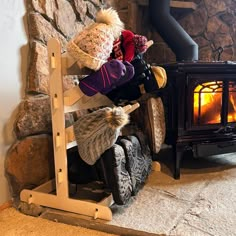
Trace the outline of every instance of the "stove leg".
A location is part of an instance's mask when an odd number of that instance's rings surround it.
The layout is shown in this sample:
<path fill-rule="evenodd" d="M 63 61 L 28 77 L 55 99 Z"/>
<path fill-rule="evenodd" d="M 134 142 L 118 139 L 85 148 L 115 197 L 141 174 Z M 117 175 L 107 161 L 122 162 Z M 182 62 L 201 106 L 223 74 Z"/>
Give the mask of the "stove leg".
<path fill-rule="evenodd" d="M 176 152 L 175 161 L 175 167 L 174 178 L 176 179 L 180 179 L 180 165 L 182 157 L 182 152 L 178 151 Z"/>
<path fill-rule="evenodd" d="M 180 179 L 180 165 L 183 154 L 182 151 L 178 151 L 176 148 L 176 147 L 177 146 L 173 147 L 173 151 L 174 163 L 174 178 L 176 179 Z"/>

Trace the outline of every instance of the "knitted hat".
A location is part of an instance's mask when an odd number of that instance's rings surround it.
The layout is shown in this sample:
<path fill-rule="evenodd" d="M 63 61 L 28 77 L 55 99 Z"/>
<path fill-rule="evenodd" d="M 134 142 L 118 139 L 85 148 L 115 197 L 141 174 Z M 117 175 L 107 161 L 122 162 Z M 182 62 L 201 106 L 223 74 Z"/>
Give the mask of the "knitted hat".
<path fill-rule="evenodd" d="M 128 81 L 133 78 L 134 74 L 134 69 L 132 65 L 128 62 L 124 62 L 117 60 L 114 59 L 110 61 L 105 63 L 99 70 L 92 73 L 80 81 L 79 86 L 81 90 L 84 94 L 88 96 L 92 96 L 99 92 L 102 94 L 106 94 L 115 88 L 120 86 Z"/>
<path fill-rule="evenodd" d="M 122 60 L 127 61 L 131 62 L 135 56 L 135 46 L 133 38 L 134 40 L 134 33 L 132 31 L 128 30 L 123 30 L 122 33 L 122 42 L 121 47 L 123 48 L 124 52 L 124 59 Z"/>
<path fill-rule="evenodd" d="M 137 54 L 144 53 L 147 49 L 148 47 L 147 42 L 148 42 L 146 37 L 141 35 L 134 34 L 132 31 L 128 30 L 123 30 L 120 37 L 114 41 L 113 46 L 112 55 L 111 53 L 111 58 L 130 62 L 134 59 Z"/>
<path fill-rule="evenodd" d="M 124 111 L 122 107 L 116 107 L 112 108 L 106 107 L 82 116 L 74 123 L 74 131 L 76 140 L 78 145 L 78 149 L 80 156 L 87 164 L 92 165 L 99 159 L 101 154 L 105 152 L 108 149 L 115 143 L 120 132 L 120 129 L 129 122 L 129 116 Z"/>
<path fill-rule="evenodd" d="M 99 69 L 106 62 L 112 51 L 114 39 L 118 38 L 124 26 L 119 17 L 117 12 L 114 9 L 110 8 L 108 9 L 102 9 L 97 13 L 96 18 L 96 22 L 87 27 L 68 43 L 67 48 L 68 53 L 77 60 L 78 64 L 83 67 L 87 67 L 95 71 Z"/>

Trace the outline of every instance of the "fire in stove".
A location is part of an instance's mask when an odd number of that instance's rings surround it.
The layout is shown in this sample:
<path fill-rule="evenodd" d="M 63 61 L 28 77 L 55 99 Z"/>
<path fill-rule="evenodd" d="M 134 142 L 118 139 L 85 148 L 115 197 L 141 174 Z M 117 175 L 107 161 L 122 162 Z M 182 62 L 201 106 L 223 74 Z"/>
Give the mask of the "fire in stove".
<path fill-rule="evenodd" d="M 194 116 L 194 125 L 200 125 L 217 124 L 221 123 L 222 119 L 222 107 L 223 89 L 224 85 L 223 81 L 211 81 L 213 82 L 208 82 L 200 84 L 194 89 L 194 102 L 193 106 Z M 236 88 L 234 82 L 229 82 L 228 87 L 228 94 L 227 92 L 228 100 L 228 109 L 227 122 L 236 122 Z"/>

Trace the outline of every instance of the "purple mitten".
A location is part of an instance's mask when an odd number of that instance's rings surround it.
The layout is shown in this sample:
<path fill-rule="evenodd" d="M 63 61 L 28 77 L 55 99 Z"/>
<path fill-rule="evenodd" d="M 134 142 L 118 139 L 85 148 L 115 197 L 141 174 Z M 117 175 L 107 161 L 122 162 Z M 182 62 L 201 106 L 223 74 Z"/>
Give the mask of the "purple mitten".
<path fill-rule="evenodd" d="M 113 60 L 106 62 L 99 70 L 92 73 L 80 81 L 79 86 L 83 93 L 88 96 L 92 96 L 99 92 L 103 94 L 106 94 L 118 86 L 125 83 L 126 82 L 133 78 L 134 72 L 133 66 L 129 63 L 128 62 L 124 62 L 124 63 L 118 60 L 114 59 Z"/>
<path fill-rule="evenodd" d="M 118 87 L 119 87 L 127 82 L 133 78 L 135 73 L 134 71 L 134 67 L 133 66 L 130 62 L 126 61 L 123 62 L 123 63 L 125 66 L 126 70 L 125 75 L 120 78 L 114 85 L 112 89 L 114 89 Z M 106 93 L 106 94 L 111 91 L 111 90 L 107 92 Z"/>

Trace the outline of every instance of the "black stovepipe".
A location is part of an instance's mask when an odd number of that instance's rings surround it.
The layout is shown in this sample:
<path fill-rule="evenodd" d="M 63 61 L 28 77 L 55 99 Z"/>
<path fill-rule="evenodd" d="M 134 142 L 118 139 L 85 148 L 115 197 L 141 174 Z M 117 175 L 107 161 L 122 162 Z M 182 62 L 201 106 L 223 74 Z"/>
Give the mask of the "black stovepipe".
<path fill-rule="evenodd" d="M 194 61 L 198 60 L 198 46 L 195 42 L 186 32 L 175 19 L 171 16 L 170 11 L 170 0 L 149 0 L 149 9 L 151 20 L 151 22 L 155 27 L 157 31 L 172 50 L 175 53 L 177 61 Z"/>

